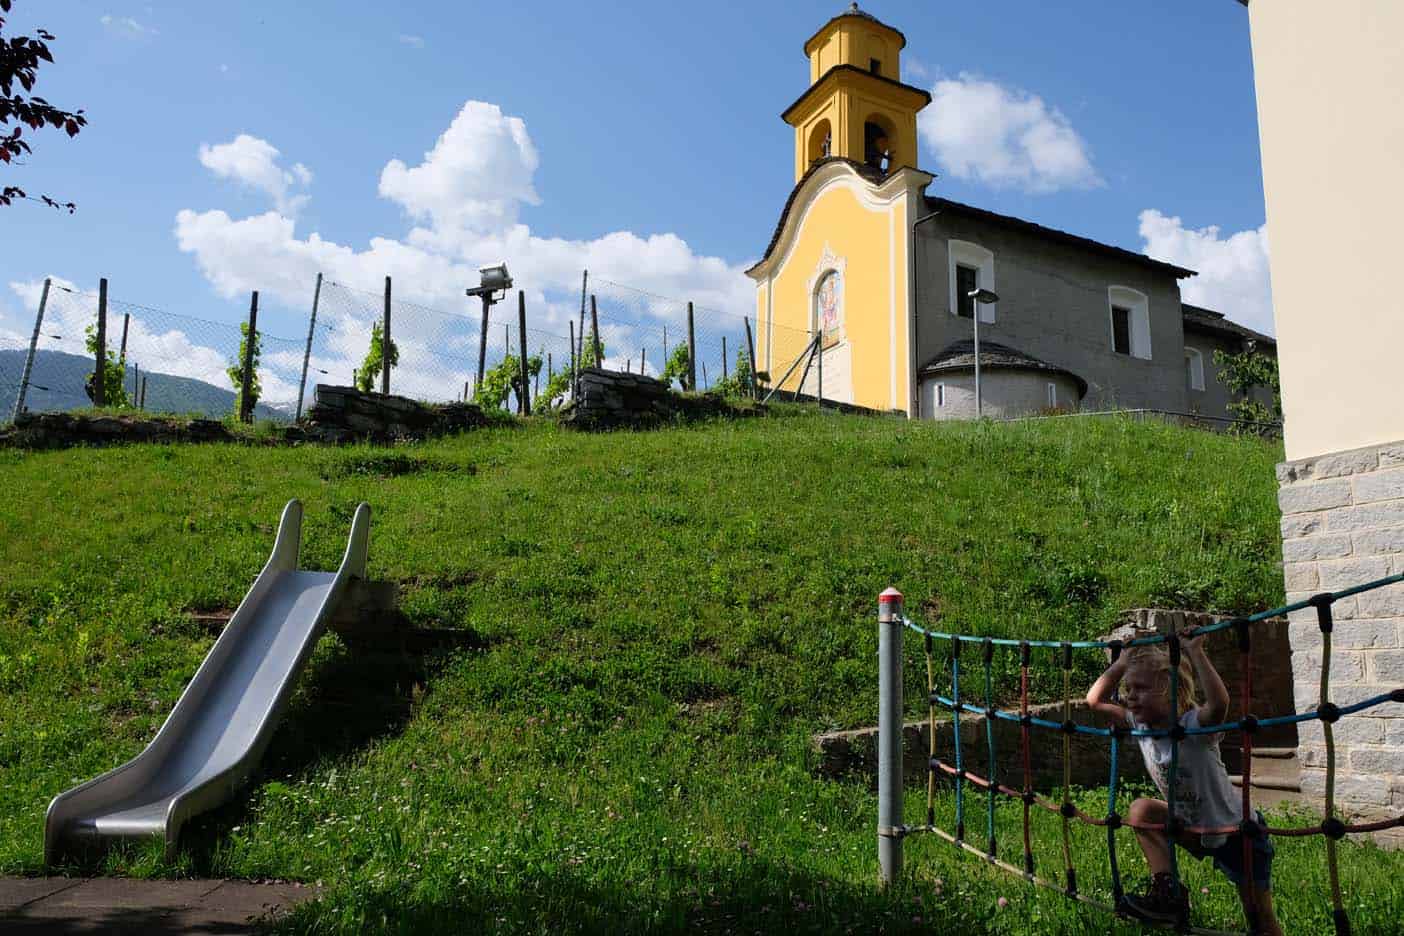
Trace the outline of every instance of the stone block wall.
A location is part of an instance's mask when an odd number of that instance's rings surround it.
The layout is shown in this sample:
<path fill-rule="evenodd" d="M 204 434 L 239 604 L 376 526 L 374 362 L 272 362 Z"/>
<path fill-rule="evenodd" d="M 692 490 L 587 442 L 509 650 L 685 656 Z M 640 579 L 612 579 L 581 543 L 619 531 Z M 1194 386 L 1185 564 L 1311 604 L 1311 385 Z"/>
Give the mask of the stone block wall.
<path fill-rule="evenodd" d="M 702 418 L 752 415 L 765 411 L 759 404 L 741 406 L 709 394 L 682 394 L 672 391 L 668 384 L 645 375 L 589 368 L 579 373 L 580 390 L 577 399 L 565 406 L 561 417 L 563 424 L 589 430 L 605 430 L 619 428 L 643 428 Z"/>
<path fill-rule="evenodd" d="M 1403 441 L 1284 463 L 1278 467 L 1285 584 L 1289 603 L 1321 592 L 1339 590 L 1404 571 L 1404 445 Z M 1333 607 L 1334 625 L 1329 683 L 1331 700 L 1342 706 L 1404 686 L 1404 587 L 1404 582 L 1337 601 Z M 1337 773 L 1336 797 L 1341 809 L 1356 817 L 1383 817 L 1404 812 L 1404 705 L 1388 703 L 1342 719 L 1335 726 Z M 1314 607 L 1291 614 L 1289 630 L 1297 711 L 1312 709 L 1319 703 L 1322 639 Z M 1326 760 L 1323 731 L 1319 721 L 1299 725 L 1302 792 L 1318 797 L 1324 794 Z"/>

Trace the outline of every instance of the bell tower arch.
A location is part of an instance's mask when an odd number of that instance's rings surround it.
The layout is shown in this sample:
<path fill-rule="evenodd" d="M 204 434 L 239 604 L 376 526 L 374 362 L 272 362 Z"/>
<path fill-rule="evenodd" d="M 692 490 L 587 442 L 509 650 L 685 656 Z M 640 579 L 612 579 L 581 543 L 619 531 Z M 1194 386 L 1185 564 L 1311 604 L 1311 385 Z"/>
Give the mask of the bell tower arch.
<path fill-rule="evenodd" d="M 796 178 L 797 182 L 815 161 L 831 155 L 867 164 L 888 174 L 902 167 L 917 167 L 916 113 L 930 101 L 929 93 L 900 81 L 900 52 L 907 42 L 901 32 L 859 9 L 857 2 L 822 26 L 803 46 L 810 63 L 810 87 L 781 116 L 795 130 Z"/>

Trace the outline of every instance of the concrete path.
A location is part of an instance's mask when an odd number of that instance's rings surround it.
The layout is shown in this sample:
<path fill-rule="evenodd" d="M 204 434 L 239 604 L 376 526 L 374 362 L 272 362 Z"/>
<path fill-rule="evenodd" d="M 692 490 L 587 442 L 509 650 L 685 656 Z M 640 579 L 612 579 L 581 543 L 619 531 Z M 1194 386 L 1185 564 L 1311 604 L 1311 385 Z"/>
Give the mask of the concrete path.
<path fill-rule="evenodd" d="M 0 878 L 0 932 L 7 934 L 108 934 L 166 936 L 193 934 L 204 936 L 253 933 L 294 905 L 317 896 L 317 887 L 290 883 L 262 884 L 231 880 L 143 880 L 112 878 Z"/>

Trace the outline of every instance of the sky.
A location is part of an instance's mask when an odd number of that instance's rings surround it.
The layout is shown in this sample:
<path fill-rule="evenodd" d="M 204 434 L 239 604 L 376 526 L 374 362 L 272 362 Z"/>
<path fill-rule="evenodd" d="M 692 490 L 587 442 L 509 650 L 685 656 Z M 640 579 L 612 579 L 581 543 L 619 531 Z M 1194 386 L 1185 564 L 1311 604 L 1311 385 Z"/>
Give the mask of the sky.
<path fill-rule="evenodd" d="M 83 108 L 90 123 L 74 140 L 53 129 L 28 135 L 34 151 L 22 166 L 0 167 L 5 182 L 78 204 L 72 215 L 29 201 L 0 209 L 0 342 L 28 336 L 44 276 L 91 291 L 102 276 L 122 301 L 223 323 L 242 320 L 253 288 L 261 292 L 260 322 L 273 335 L 303 333 L 316 274 L 373 291 L 391 274 L 397 296 L 450 312 L 472 312 L 462 294 L 480 265 L 506 259 L 541 326 L 564 329 L 582 273 L 739 315 L 753 312 L 753 285 L 742 272 L 760 256 L 793 183 L 793 134 L 778 115 L 809 83 L 803 41 L 847 4 L 838 0 L 707 4 L 519 2 L 128 3 L 117 0 L 17 0 L 4 34 L 50 30 L 55 63 L 43 66 L 35 92 L 66 109 Z M 919 165 L 939 176 L 927 191 L 1138 251 L 1200 271 L 1182 284 L 1184 299 L 1272 333 L 1263 200 L 1247 11 L 1233 0 L 985 0 L 977 5 L 873 0 L 861 6 L 906 34 L 902 77 L 934 95 L 919 119 Z M 169 337 L 173 355 L 188 346 L 192 377 L 215 366 L 195 335 Z"/>

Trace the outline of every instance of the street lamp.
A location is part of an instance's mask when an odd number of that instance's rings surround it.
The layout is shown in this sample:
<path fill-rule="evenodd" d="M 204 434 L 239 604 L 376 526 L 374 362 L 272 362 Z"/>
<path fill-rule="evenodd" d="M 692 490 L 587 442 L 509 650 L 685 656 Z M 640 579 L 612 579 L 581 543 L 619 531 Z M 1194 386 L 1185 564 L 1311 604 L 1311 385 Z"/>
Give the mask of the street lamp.
<path fill-rule="evenodd" d="M 477 382 L 475 386 L 480 387 L 484 376 L 484 365 L 489 318 L 489 312 L 491 305 L 503 299 L 513 283 L 505 262 L 496 265 L 480 268 L 480 286 L 466 289 L 466 295 L 470 297 L 477 296 L 481 298 L 483 306 L 477 373 Z"/>
<path fill-rule="evenodd" d="M 974 346 L 974 354 L 975 364 L 974 375 L 977 419 L 982 417 L 982 408 L 979 333 L 980 311 L 979 306 L 996 304 L 999 300 L 998 295 L 991 290 L 983 288 L 977 288 L 966 293 L 973 300 Z"/>

